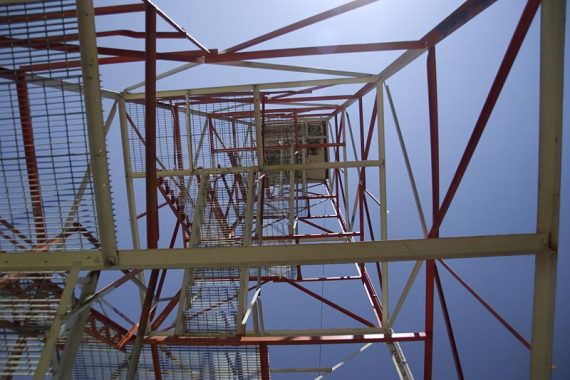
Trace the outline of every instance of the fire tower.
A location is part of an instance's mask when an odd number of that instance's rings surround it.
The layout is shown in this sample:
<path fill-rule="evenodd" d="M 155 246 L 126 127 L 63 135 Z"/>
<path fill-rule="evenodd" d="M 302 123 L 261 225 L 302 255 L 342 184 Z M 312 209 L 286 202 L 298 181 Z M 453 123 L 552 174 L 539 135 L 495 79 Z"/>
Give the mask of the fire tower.
<path fill-rule="evenodd" d="M 99 5 L 91 0 L 4 0 L 0 2 L 0 350 L 0 374 L 4 379 L 20 376 L 90 379 L 265 379 L 302 374 L 322 378 L 334 373 L 375 342 L 385 346 L 394 367 L 378 369 L 401 379 L 432 378 L 434 362 L 434 316 L 440 305 L 456 375 L 463 379 L 462 361 L 441 279 L 443 272 L 455 279 L 529 351 L 531 379 L 549 379 L 551 372 L 560 182 L 563 56 L 565 1 L 556 0 L 522 0 L 518 25 L 507 33 L 512 36 L 448 188 L 440 190 L 440 151 L 436 51 L 438 44 L 492 6 L 494 1 L 467 0 L 425 34 L 412 40 L 260 50 L 256 45 L 376 2 L 372 0 L 354 0 L 225 49 L 208 48 L 150 0 L 116 5 Z M 439 232 L 533 20 L 541 17 L 539 138 L 537 222 L 533 232 L 444 238 Z M 521 255 L 535 257 L 532 337 L 519 332 L 466 282 L 447 260 Z M 424 210 L 394 99 L 387 81 L 413 62 L 424 62 L 429 112 L 431 204 Z M 410 223 L 419 223 L 423 234 L 413 239 L 393 240 L 389 236 L 388 143 L 401 150 L 409 183 L 417 213 L 409 216 Z M 285 301 L 263 291 L 270 285 L 285 287 L 344 317 L 344 327 L 274 329 L 270 310 Z M 157 90 L 161 79 L 206 65 L 294 72 L 303 80 L 201 87 L 182 81 L 177 88 Z M 350 54 L 363 52 L 398 52 L 397 58 L 374 74 L 269 62 L 274 58 Z M 291 363 L 286 369 L 270 365 L 280 346 L 338 345 L 361 344 L 355 353 L 324 361 L 320 368 L 307 368 Z M 100 70 L 134 63 L 144 64 L 144 81 L 122 89 L 101 87 Z M 413 286 L 421 288 L 422 302 L 414 329 L 399 330 L 397 320 Z M 334 284 L 367 305 L 366 315 L 314 289 L 316 283 Z M 106 29 L 102 20 L 115 14 L 144 21 L 144 30 Z M 108 168 L 116 164 L 124 166 L 124 178 L 112 181 L 124 188 L 125 199 L 114 196 Z M 401 289 L 391 290 L 394 264 L 412 262 Z M 120 129 L 122 152 L 108 151 L 111 128 Z M 405 349 L 410 343 L 421 347 L 423 363 L 411 361 Z M 314 265 L 337 266 L 342 270 L 334 275 L 315 275 Z M 166 39 L 179 41 L 182 50 L 164 52 L 160 44 Z M 159 74 L 156 62 L 177 61 L 178 67 Z M 389 118 L 396 128 L 397 141 L 388 141 L 385 132 Z M 124 48 L 128 40 L 144 40 L 144 49 Z M 118 215 L 126 215 L 130 224 L 118 225 Z M 286 305 L 295 305 L 296 297 L 287 297 Z"/>

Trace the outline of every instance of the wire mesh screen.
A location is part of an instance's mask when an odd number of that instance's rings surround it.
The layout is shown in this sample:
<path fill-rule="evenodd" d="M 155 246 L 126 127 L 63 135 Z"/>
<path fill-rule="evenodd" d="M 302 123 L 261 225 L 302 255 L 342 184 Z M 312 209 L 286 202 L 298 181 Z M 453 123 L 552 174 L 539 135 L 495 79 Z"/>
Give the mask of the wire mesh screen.
<path fill-rule="evenodd" d="M 227 167 L 244 167 L 257 165 L 256 146 L 256 133 L 254 111 L 253 94 L 249 93 L 241 94 L 225 94 L 190 98 L 191 130 L 192 146 L 194 154 L 194 167 L 208 168 Z"/>
<path fill-rule="evenodd" d="M 257 346 L 245 346 L 235 347 L 231 346 L 207 347 L 163 346 L 159 346 L 158 351 L 162 377 L 166 379 L 202 379 L 206 380 L 261 379 L 261 374 L 260 354 Z M 148 379 L 156 378 L 149 375 Z"/>
<path fill-rule="evenodd" d="M 127 352 L 116 349 L 104 344 L 94 341 L 82 343 L 77 351 L 73 372 L 73 378 L 78 379 L 92 380 L 105 379 L 121 379 L 126 378 L 126 372 L 128 364 L 127 360 L 128 356 Z"/>
<path fill-rule="evenodd" d="M 261 378 L 260 354 L 257 346 L 243 346 L 239 347 L 225 346 L 216 347 L 159 345 L 156 349 L 157 362 L 162 379 L 193 379 L 216 380 L 257 379 Z M 126 375 L 131 346 L 126 346 L 127 350 L 123 351 L 95 342 L 90 342 L 81 346 L 77 353 L 76 362 L 73 373 L 74 378 L 88 380 L 111 379 L 126 379 Z M 142 380 L 157 379 L 151 346 L 143 346 L 139 361 L 136 378 Z"/>
<path fill-rule="evenodd" d="M 191 335 L 201 335 L 208 334 L 217 336 L 236 335 L 236 321 L 238 309 L 239 277 L 239 269 L 235 268 L 221 269 L 209 269 L 201 268 L 194 270 L 193 281 L 186 294 L 186 303 L 188 307 L 184 314 L 187 333 Z"/>
<path fill-rule="evenodd" d="M 2 323 L 0 327 L 0 376 L 4 377 L 33 375 L 42 353 L 45 338 L 50 328 L 58 307 L 59 301 L 66 277 L 64 273 L 16 273 L 0 275 L 0 319 Z"/>
<path fill-rule="evenodd" d="M 200 247 L 227 246 L 235 246 L 243 244 L 246 222 L 245 217 L 248 188 L 248 176 L 253 175 L 250 173 L 242 173 L 238 174 L 223 174 L 210 176 L 204 196 L 204 199 L 201 200 L 204 204 L 200 227 Z"/>
<path fill-rule="evenodd" d="M 257 210 L 259 202 L 256 206 L 256 215 L 260 217 L 260 225 L 264 228 L 256 230 L 256 243 L 265 245 L 286 244 L 292 244 L 293 227 L 295 215 L 294 202 L 297 177 L 293 171 L 272 171 L 267 173 L 261 182 L 262 188 L 262 195 L 257 197 L 263 203 L 263 210 Z M 293 118 L 275 116 L 265 116 L 263 126 L 264 152 L 266 165 L 284 165 L 301 163 L 301 156 L 296 148 L 297 132 L 297 124 Z"/>
<path fill-rule="evenodd" d="M 184 108 L 173 102 L 160 100 L 157 104 L 156 113 L 156 144 L 157 166 L 157 170 L 172 170 L 189 168 L 189 143 L 186 112 Z M 138 102 L 128 102 L 126 107 L 127 113 L 127 120 L 128 138 L 131 160 L 132 172 L 145 173 L 145 104 Z"/>
<path fill-rule="evenodd" d="M 72 42 L 77 39 L 77 27 L 75 1 L 61 0 L 18 4 L 0 5 L 0 250 L 5 252 L 92 249 L 99 247 L 92 180 L 89 171 L 89 152 L 86 128 L 84 101 L 81 91 L 82 76 L 80 68 L 69 63 L 80 59 L 78 45 Z"/>

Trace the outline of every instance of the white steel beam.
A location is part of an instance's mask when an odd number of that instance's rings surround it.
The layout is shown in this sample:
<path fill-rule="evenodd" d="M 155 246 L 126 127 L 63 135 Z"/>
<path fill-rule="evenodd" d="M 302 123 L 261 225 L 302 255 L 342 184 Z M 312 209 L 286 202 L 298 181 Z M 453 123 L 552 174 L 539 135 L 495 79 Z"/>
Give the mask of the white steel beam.
<path fill-rule="evenodd" d="M 258 171 L 269 172 L 292 171 L 308 170 L 349 168 L 358 167 L 378 167 L 383 165 L 383 161 L 377 160 L 367 160 L 365 161 L 357 161 L 321 162 L 294 164 L 272 165 L 264 166 L 262 169 L 257 166 L 231 167 L 210 168 L 187 170 L 157 170 L 157 175 L 162 177 L 173 176 L 185 176 L 209 174 L 223 174 L 240 173 Z M 129 175 L 133 178 L 145 178 L 145 172 L 134 172 Z"/>
<path fill-rule="evenodd" d="M 380 236 L 381 240 L 388 240 L 387 212 L 388 214 L 387 203 L 386 167 L 385 162 L 386 151 L 385 142 L 384 106 L 383 82 L 378 82 L 376 90 L 377 120 L 378 159 L 385 164 L 379 166 L 380 211 Z M 386 327 L 389 323 L 389 317 L 388 313 L 389 307 L 389 293 L 388 289 L 389 273 L 388 262 L 381 262 L 382 270 L 382 302 L 383 306 L 382 311 L 382 324 Z"/>
<path fill-rule="evenodd" d="M 369 75 L 371 76 L 359 78 L 343 78 L 321 79 L 297 81 L 290 81 L 269 83 L 226 86 L 202 88 L 190 89 L 185 89 L 162 91 L 157 91 L 157 98 L 180 97 L 187 95 L 185 94 L 193 95 L 214 94 L 224 92 L 230 92 L 253 91 L 255 86 L 260 90 L 304 87 L 321 86 L 330 86 L 347 84 L 370 83 L 375 83 L 379 80 L 379 75 Z M 145 98 L 145 92 L 139 93 L 123 93 L 124 100 L 139 100 Z"/>
<path fill-rule="evenodd" d="M 92 172 L 99 231 L 99 239 L 104 260 L 112 265 L 118 260 L 110 187 L 103 121 L 99 72 L 94 17 L 94 8 L 91 0 L 76 0 L 83 79 L 83 86 L 91 162 L 90 166 Z"/>
<path fill-rule="evenodd" d="M 62 252 L 41 253 L 27 252 L 16 254 L 0 253 L 0 262 L 4 271 L 57 270 L 68 270 L 75 262 L 84 270 L 161 269 L 203 267 L 217 268 L 222 267 L 329 264 L 364 262 L 379 262 L 406 261 L 506 256 L 537 254 L 539 256 L 552 254 L 553 250 L 548 243 L 548 235 L 544 233 L 532 234 L 494 235 L 471 237 L 463 237 L 355 242 L 319 244 L 305 244 L 289 246 L 216 247 L 206 248 L 189 248 L 142 250 L 119 250 L 120 263 L 116 265 L 107 265 L 103 262 L 101 253 L 94 251 Z"/>
<path fill-rule="evenodd" d="M 261 102 L 259 88 L 255 86 L 253 87 L 254 104 L 255 132 L 256 139 L 256 143 L 257 161 L 259 167 L 263 169 L 264 163 L 264 156 L 263 137 L 263 133 L 262 129 L 263 123 L 261 112 Z"/>
<path fill-rule="evenodd" d="M 344 193 L 345 197 L 344 201 L 345 215 L 345 219 L 347 222 L 348 231 L 353 231 L 353 227 L 351 222 L 350 213 L 350 207 L 349 184 L 349 175 L 348 170 L 346 167 L 343 171 L 344 181 Z M 344 162 L 348 162 L 348 149 L 346 129 L 348 128 L 346 114 L 346 112 L 342 112 L 341 117 L 342 138 L 344 145 L 342 149 L 343 154 L 342 159 Z M 383 166 L 383 162 L 379 161 L 379 166 Z"/>
<path fill-rule="evenodd" d="M 548 235 L 548 245 L 553 253 L 549 255 L 537 255 L 535 263 L 535 281 L 533 311 L 531 361 L 531 379 L 535 380 L 552 378 L 552 355 L 556 286 L 557 258 L 559 231 L 560 190 L 561 168 L 561 143 L 562 139 L 564 47 L 566 4 L 565 0 L 543 0 L 541 10 L 541 46 L 540 91 L 539 168 L 537 231 Z"/>
<path fill-rule="evenodd" d="M 427 225 L 424 214 L 415 180 L 411 166 L 407 150 L 394 104 L 389 87 L 389 86 L 385 84 L 386 93 L 393 119 L 403 157 L 414 198 L 424 238 L 427 237 L 428 233 Z M 415 264 L 398 300 L 386 327 L 391 329 L 402 307 L 422 265 L 422 261 L 418 260 Z"/>
<path fill-rule="evenodd" d="M 126 108 L 124 99 L 120 98 L 118 101 L 121 138 L 122 145 L 125 176 L 125 181 L 127 198 L 127 202 L 132 243 L 133 249 L 140 249 L 140 238 L 137 215 L 136 204 L 136 198 L 134 188 L 133 180 L 130 175 L 132 171 L 130 148 L 128 137 L 128 126 Z M 146 291 L 146 287 L 140 287 L 139 295 L 141 306 L 143 305 Z M 143 271 L 137 275 L 137 279 L 143 284 L 145 283 Z"/>
<path fill-rule="evenodd" d="M 55 347 L 65 315 L 72 304 L 73 294 L 74 288 L 79 275 L 79 266 L 74 266 L 71 270 L 65 282 L 65 288 L 63 289 L 57 311 L 53 320 L 42 351 L 41 357 L 37 366 L 33 379 L 38 380 L 43 379 L 50 366 Z"/>
<path fill-rule="evenodd" d="M 251 246 L 252 237 L 253 212 L 255 197 L 254 187 L 255 185 L 255 175 L 252 171 L 248 176 L 246 193 L 247 195 L 244 221 L 243 246 Z M 248 296 L 249 274 L 249 267 L 241 267 L 239 271 L 240 275 L 240 287 L 238 297 L 238 312 L 236 317 L 237 333 L 241 335 L 246 332 L 246 323 L 241 323 L 245 316 Z"/>
<path fill-rule="evenodd" d="M 237 61 L 233 62 L 214 63 L 217 65 L 241 67 L 272 70 L 296 72 L 341 76 L 360 78 L 369 77 L 374 74 L 367 73 L 348 71 L 337 70 L 290 65 L 277 64 L 261 62 L 245 61 Z"/>
<path fill-rule="evenodd" d="M 54 377 L 59 380 L 64 380 L 71 379 L 77 351 L 81 343 L 85 326 L 89 317 L 89 312 L 90 308 L 85 308 L 76 318 L 66 340 L 64 349 L 62 355 L 61 354 L 60 366 Z M 87 277 L 87 281 L 83 286 L 79 301 L 80 302 L 84 301 L 96 291 L 96 289 L 100 275 L 100 271 L 91 271 Z M 69 319 L 75 319 L 69 315 L 67 324 L 73 322 Z"/>

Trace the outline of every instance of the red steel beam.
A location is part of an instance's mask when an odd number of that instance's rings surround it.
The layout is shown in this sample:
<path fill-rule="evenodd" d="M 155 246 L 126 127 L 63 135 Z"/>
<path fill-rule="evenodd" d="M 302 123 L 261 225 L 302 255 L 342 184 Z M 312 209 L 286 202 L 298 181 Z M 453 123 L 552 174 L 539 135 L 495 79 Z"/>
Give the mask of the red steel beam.
<path fill-rule="evenodd" d="M 270 373 L 269 356 L 267 344 L 260 344 L 259 346 L 260 358 L 260 362 L 261 376 L 262 380 L 269 380 L 270 378 Z"/>
<path fill-rule="evenodd" d="M 25 336 L 20 334 L 16 340 L 12 350 L 8 347 L 6 347 L 8 350 L 8 354 L 6 357 L 6 361 L 3 370 L 4 374 L 2 377 L 3 380 L 12 380 L 14 374 L 18 368 L 18 364 L 25 356 L 25 352 L 27 348 L 27 341 Z"/>
<path fill-rule="evenodd" d="M 442 265 L 462 286 L 494 316 L 516 339 L 528 349 L 531 350 L 531 345 L 527 339 L 525 338 L 510 324 L 487 302 L 465 281 L 443 260 L 438 260 Z"/>
<path fill-rule="evenodd" d="M 158 300 L 160 299 L 162 292 L 166 276 L 168 270 L 164 269 L 161 273 L 154 299 L 155 300 L 157 301 L 155 305 L 151 310 L 149 315 L 149 319 L 152 321 L 156 312 L 158 308 Z M 171 240 L 170 249 L 172 249 L 174 244 Z M 176 226 L 180 225 L 176 222 Z M 177 228 L 174 229 L 177 230 Z"/>
<path fill-rule="evenodd" d="M 212 54 L 205 57 L 205 63 L 229 62 L 247 60 L 251 60 L 267 58 L 276 58 L 300 56 L 350 53 L 387 51 L 413 49 L 422 49 L 426 47 L 425 42 L 419 41 L 396 41 L 394 42 L 366 43 L 360 44 L 335 45 L 293 48 L 262 50 L 234 53 L 224 53 Z M 184 58 L 186 54 L 195 54 L 194 50 L 187 52 L 183 52 L 167 53 L 166 55 L 180 56 L 181 58 L 195 61 L 197 57 Z"/>
<path fill-rule="evenodd" d="M 439 211 L 439 190 L 440 186 L 439 175 L 439 154 L 438 121 L 437 83 L 435 47 L 431 47 L 428 52 L 427 63 L 428 98 L 429 112 L 430 144 L 431 166 L 432 198 L 432 217 L 434 221 Z M 425 343 L 424 360 L 424 379 L 431 379 L 433 366 L 433 354 L 434 300 L 434 278 L 436 271 L 435 262 L 429 259 L 426 263 L 425 329 L 427 336 Z M 428 237 L 436 239 L 439 235 L 439 229 L 435 229 Z"/>
<path fill-rule="evenodd" d="M 146 187 L 147 231 L 147 248 L 154 249 L 158 247 L 159 234 L 157 194 L 158 181 L 156 173 L 156 49 L 156 26 L 157 20 L 155 8 L 145 3 L 145 28 L 147 35 L 145 42 L 145 77 L 146 85 L 145 90 L 146 94 L 145 99 L 145 164 L 146 178 L 145 183 Z M 128 367 L 127 377 L 134 377 L 136 374 L 144 337 L 148 323 L 158 278 L 158 270 L 154 269 L 151 273 L 140 316 L 139 325 Z"/>
<path fill-rule="evenodd" d="M 151 353 L 153 366 L 154 374 L 156 380 L 162 380 L 162 373 L 160 365 L 160 360 L 157 345 L 152 343 L 151 348 Z"/>
<path fill-rule="evenodd" d="M 428 48 L 437 44 L 482 12 L 495 2 L 497 0 L 467 0 L 458 8 L 420 39 L 420 42 L 424 43 L 424 48 Z M 376 83 L 368 83 L 355 93 L 355 97 L 360 98 L 376 88 Z M 334 112 L 336 114 L 342 111 L 342 106 Z"/>
<path fill-rule="evenodd" d="M 26 246 L 25 246 L 18 241 L 14 239 L 10 236 L 2 231 L 0 231 L 0 237 L 1 237 L 9 242 L 16 247 L 22 250 L 27 250 L 30 249 Z"/>
<path fill-rule="evenodd" d="M 24 152 L 27 172 L 31 203 L 37 242 L 42 244 L 46 239 L 46 230 L 41 193 L 40 180 L 35 148 L 34 135 L 32 123 L 27 85 L 24 72 L 19 71 L 17 74 L 16 85 L 18 103 L 24 148 Z"/>
<path fill-rule="evenodd" d="M 266 50 L 238 53 L 218 53 L 216 49 L 212 49 L 209 55 L 204 56 L 203 52 L 194 50 L 156 53 L 157 59 L 162 60 L 185 62 L 195 62 L 216 63 L 269 58 L 276 58 L 315 55 L 321 55 L 364 52 L 386 51 L 412 49 L 421 49 L 427 47 L 424 41 L 397 41 L 390 42 L 355 44 L 322 46 Z M 99 59 L 100 64 L 142 61 L 146 55 L 144 51 L 103 47 L 98 47 L 98 54 L 115 56 L 105 60 Z M 59 68 L 80 66 L 80 60 L 74 61 L 54 62 L 47 66 L 43 64 L 27 66 L 26 70 L 34 70 L 39 71 L 48 68 Z M 50 48 L 69 52 L 78 51 L 79 47 L 75 45 L 60 44 L 59 46 L 50 43 Z M 30 48 L 41 49 L 46 47 L 40 46 Z M 27 44 L 27 40 L 22 42 Z"/>
<path fill-rule="evenodd" d="M 165 200 L 166 205 L 168 205 L 171 210 L 175 215 L 178 221 L 185 232 L 189 234 L 191 230 L 189 225 L 186 222 L 180 213 L 179 210 L 172 201 L 169 197 L 169 195 L 163 185 L 159 185 L 158 190 Z"/>
<path fill-rule="evenodd" d="M 360 168 L 358 187 L 359 197 L 359 221 L 360 237 L 360 241 L 364 241 L 364 234 L 365 230 L 364 225 L 364 196 L 365 198 L 364 190 L 366 187 L 366 167 Z M 365 153 L 364 130 L 364 119 L 363 102 L 362 98 L 358 98 L 359 120 L 360 146 L 360 156 L 361 160 L 364 160 Z"/>
<path fill-rule="evenodd" d="M 426 339 L 425 333 L 421 332 L 413 332 L 409 333 L 379 334 L 351 335 L 306 336 L 265 336 L 217 337 L 208 337 L 174 336 L 170 337 L 164 336 L 149 336 L 145 338 L 145 343 L 149 344 L 166 345 L 201 346 L 233 346 L 256 345 L 305 345 L 371 343 L 403 342 L 408 341 L 422 341 Z"/>
<path fill-rule="evenodd" d="M 347 309 L 314 292 L 296 283 L 292 280 L 285 278 L 284 277 L 284 281 L 308 295 L 331 307 L 357 321 L 369 327 L 376 327 L 373 323 L 361 317 Z"/>
<path fill-rule="evenodd" d="M 152 322 L 151 326 L 151 330 L 154 331 L 158 330 L 164 321 L 171 313 L 179 302 L 181 291 L 179 290 L 159 315 Z"/>
<path fill-rule="evenodd" d="M 354 95 L 324 95 L 320 96 L 306 96 L 302 97 L 284 98 L 268 98 L 266 103 L 283 103 L 300 102 L 323 101 L 339 100 L 354 99 Z"/>
<path fill-rule="evenodd" d="M 426 263 L 426 287 L 425 294 L 426 292 L 425 301 L 425 329 L 426 337 L 424 351 L 424 379 L 429 380 L 432 378 L 433 356 L 433 336 L 434 314 L 434 278 L 435 264 L 433 260 L 428 260 Z"/>
<path fill-rule="evenodd" d="M 187 39 L 197 47 L 205 54 L 210 54 L 210 51 L 204 46 L 196 39 L 192 36 L 183 28 L 171 18 L 163 11 L 153 3 L 149 0 L 143 0 L 148 5 L 154 7 L 156 13 L 166 22 L 179 32 L 184 34 L 185 38 Z"/>
<path fill-rule="evenodd" d="M 439 210 L 440 197 L 439 193 L 440 189 L 439 170 L 439 149 L 438 126 L 438 110 L 437 87 L 436 60 L 434 47 L 429 49 L 427 59 L 427 72 L 428 92 L 429 114 L 430 140 L 431 166 L 432 188 L 432 215 L 434 221 Z M 433 237 L 437 237 L 439 230 L 434 230 Z"/>
<path fill-rule="evenodd" d="M 447 305 L 438 271 L 437 266 L 435 266 L 435 282 L 446 327 L 448 337 L 451 348 L 455 366 L 457 375 L 459 380 L 463 380 L 464 378 L 463 371 L 455 338 Z"/>
<path fill-rule="evenodd" d="M 444 20 L 422 38 L 428 45 L 430 47 L 434 46 L 472 19 L 496 2 L 498 0 L 469 0 L 471 1 L 466 1 Z"/>
<path fill-rule="evenodd" d="M 233 53 L 269 40 L 319 22 L 349 11 L 377 1 L 378 0 L 356 0 L 323 12 L 278 29 L 255 38 L 226 49 L 226 52 Z"/>
<path fill-rule="evenodd" d="M 440 209 L 430 231 L 430 235 L 437 232 L 450 206 L 477 146 L 508 76 L 510 71 L 538 8 L 540 4 L 540 0 L 529 0 L 526 5 L 521 16 L 495 78 L 466 147 L 443 201 Z"/>
<path fill-rule="evenodd" d="M 304 219 L 299 218 L 299 221 L 301 221 L 324 232 L 327 233 L 335 233 L 335 232 L 325 227 L 312 222 L 306 218 L 302 218 Z"/>
<path fill-rule="evenodd" d="M 381 302 L 379 298 L 372 282 L 368 274 L 366 267 L 364 263 L 355 264 L 361 278 L 365 292 L 372 308 L 377 321 L 379 326 L 381 326 L 382 318 L 382 307 Z"/>
<path fill-rule="evenodd" d="M 146 5 L 145 21 L 147 37 L 145 41 L 145 143 L 146 198 L 147 220 L 147 245 L 149 249 L 158 248 L 159 233 L 157 194 L 158 181 L 156 167 L 156 63 L 157 59 L 156 54 L 156 12 L 154 7 L 150 5 Z"/>
<path fill-rule="evenodd" d="M 0 224 L 4 225 L 5 227 L 13 232 L 15 236 L 19 237 L 22 240 L 30 245 L 33 245 L 33 241 L 24 234 L 17 228 L 11 223 L 5 219 L 1 217 L 0 218 Z"/>

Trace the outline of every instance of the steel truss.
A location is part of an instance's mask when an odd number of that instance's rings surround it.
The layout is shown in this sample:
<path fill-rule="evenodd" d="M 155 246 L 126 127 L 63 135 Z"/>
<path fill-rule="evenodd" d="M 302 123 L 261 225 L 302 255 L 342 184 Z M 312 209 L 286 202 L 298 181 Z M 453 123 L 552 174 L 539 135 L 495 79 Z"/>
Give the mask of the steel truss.
<path fill-rule="evenodd" d="M 0 361 L 0 374 L 9 377 L 25 372 L 41 379 L 48 371 L 58 377 L 85 376 L 100 363 L 102 377 L 168 377 L 180 375 L 221 378 L 244 375 L 268 379 L 271 373 L 306 372 L 331 373 L 342 365 L 320 368 L 270 369 L 268 346 L 363 343 L 386 343 L 400 379 L 414 378 L 399 343 L 415 341 L 424 345 L 423 379 L 432 379 L 435 294 L 437 290 L 458 379 L 465 377 L 439 271 L 448 271 L 531 353 L 530 374 L 533 379 L 551 378 L 556 265 L 558 250 L 565 2 L 560 0 L 527 1 L 448 190 L 440 196 L 439 129 L 436 46 L 495 2 L 467 0 L 419 40 L 262 50 L 243 50 L 376 1 L 356 0 L 223 50 L 207 48 L 151 2 L 94 8 L 90 0 L 58 0 L 39 5 L 32 1 L 1 1 L 0 27 L 1 86 L 7 85 L 6 97 L 16 101 L 14 125 L 20 129 L 23 161 L 18 175 L 27 196 L 22 206 L 31 217 L 23 227 L 17 218 L 0 216 L 0 262 L 5 273 L 0 280 L 0 303 L 9 305 L 0 316 L 0 336 L 9 343 Z M 439 237 L 442 225 L 530 26 L 540 7 L 541 24 L 540 121 L 537 223 L 535 233 L 485 236 Z M 81 185 L 73 188 L 72 207 L 58 198 L 59 225 L 45 212 L 50 193 L 37 155 L 42 126 L 31 116 L 37 107 L 29 93 L 40 87 L 82 96 L 86 170 L 81 178 L 64 171 Z M 535 271 L 532 339 L 528 340 L 482 298 L 445 260 L 534 255 Z M 387 80 L 425 54 L 428 91 L 432 194 L 430 226 L 426 220 Z M 350 318 L 356 325 L 343 329 L 273 330 L 264 327 L 262 288 L 269 283 L 288 285 Z M 393 117 L 424 236 L 418 239 L 389 240 L 384 117 L 388 111 Z M 156 91 L 157 80 L 205 64 L 331 75 L 336 78 L 218 87 Z M 120 121 L 132 249 L 117 249 L 105 138 L 117 113 Z M 262 59 L 394 50 L 404 53 L 377 74 L 258 62 Z M 360 281 L 374 318 L 369 319 L 303 286 L 303 283 Z M 393 325 L 425 261 L 425 319 L 415 332 L 397 332 Z M 99 66 L 144 61 L 146 79 L 119 92 L 99 88 Z M 112 318 L 100 311 L 107 295 L 129 281 L 140 290 L 141 309 L 138 322 L 131 321 L 115 304 Z M 145 14 L 145 31 L 121 30 L 95 31 L 95 18 L 126 13 Z M 389 300 L 389 262 L 416 261 L 398 301 Z M 356 272 L 341 276 L 308 277 L 303 274 L 303 265 L 354 263 Z M 76 25 L 76 30 L 22 37 L 15 30 L 51 20 Z M 105 36 L 145 39 L 145 51 L 102 46 Z M 158 52 L 157 45 L 163 39 L 187 40 L 195 50 Z M 23 301 L 48 309 L 33 329 L 26 326 L 35 316 L 21 312 Z M 176 294 L 162 294 L 173 269 L 185 269 Z M 120 278 L 97 291 L 101 271 L 124 271 Z M 320 89 L 341 88 L 346 85 L 363 84 L 354 94 L 321 95 Z M 156 65 L 159 60 L 183 62 L 182 66 L 158 75 Z M 101 97 L 116 101 L 105 123 L 102 117 Z M 30 60 L 3 59 L 19 49 L 28 49 Z M 364 98 L 370 93 L 374 98 L 369 120 L 365 118 Z M 36 59 L 35 53 L 62 52 L 63 58 Z M 144 208 L 135 190 L 137 180 L 145 185 Z M 140 219 L 146 220 L 146 247 L 142 249 Z M 165 20 L 172 30 L 157 31 L 157 18 Z M 80 83 L 70 79 L 72 69 L 82 69 Z M 7 200 L 0 210 L 13 209 L 17 202 Z M 368 187 L 372 180 L 377 181 L 377 196 Z M 144 270 L 150 270 L 150 280 L 145 281 Z"/>

